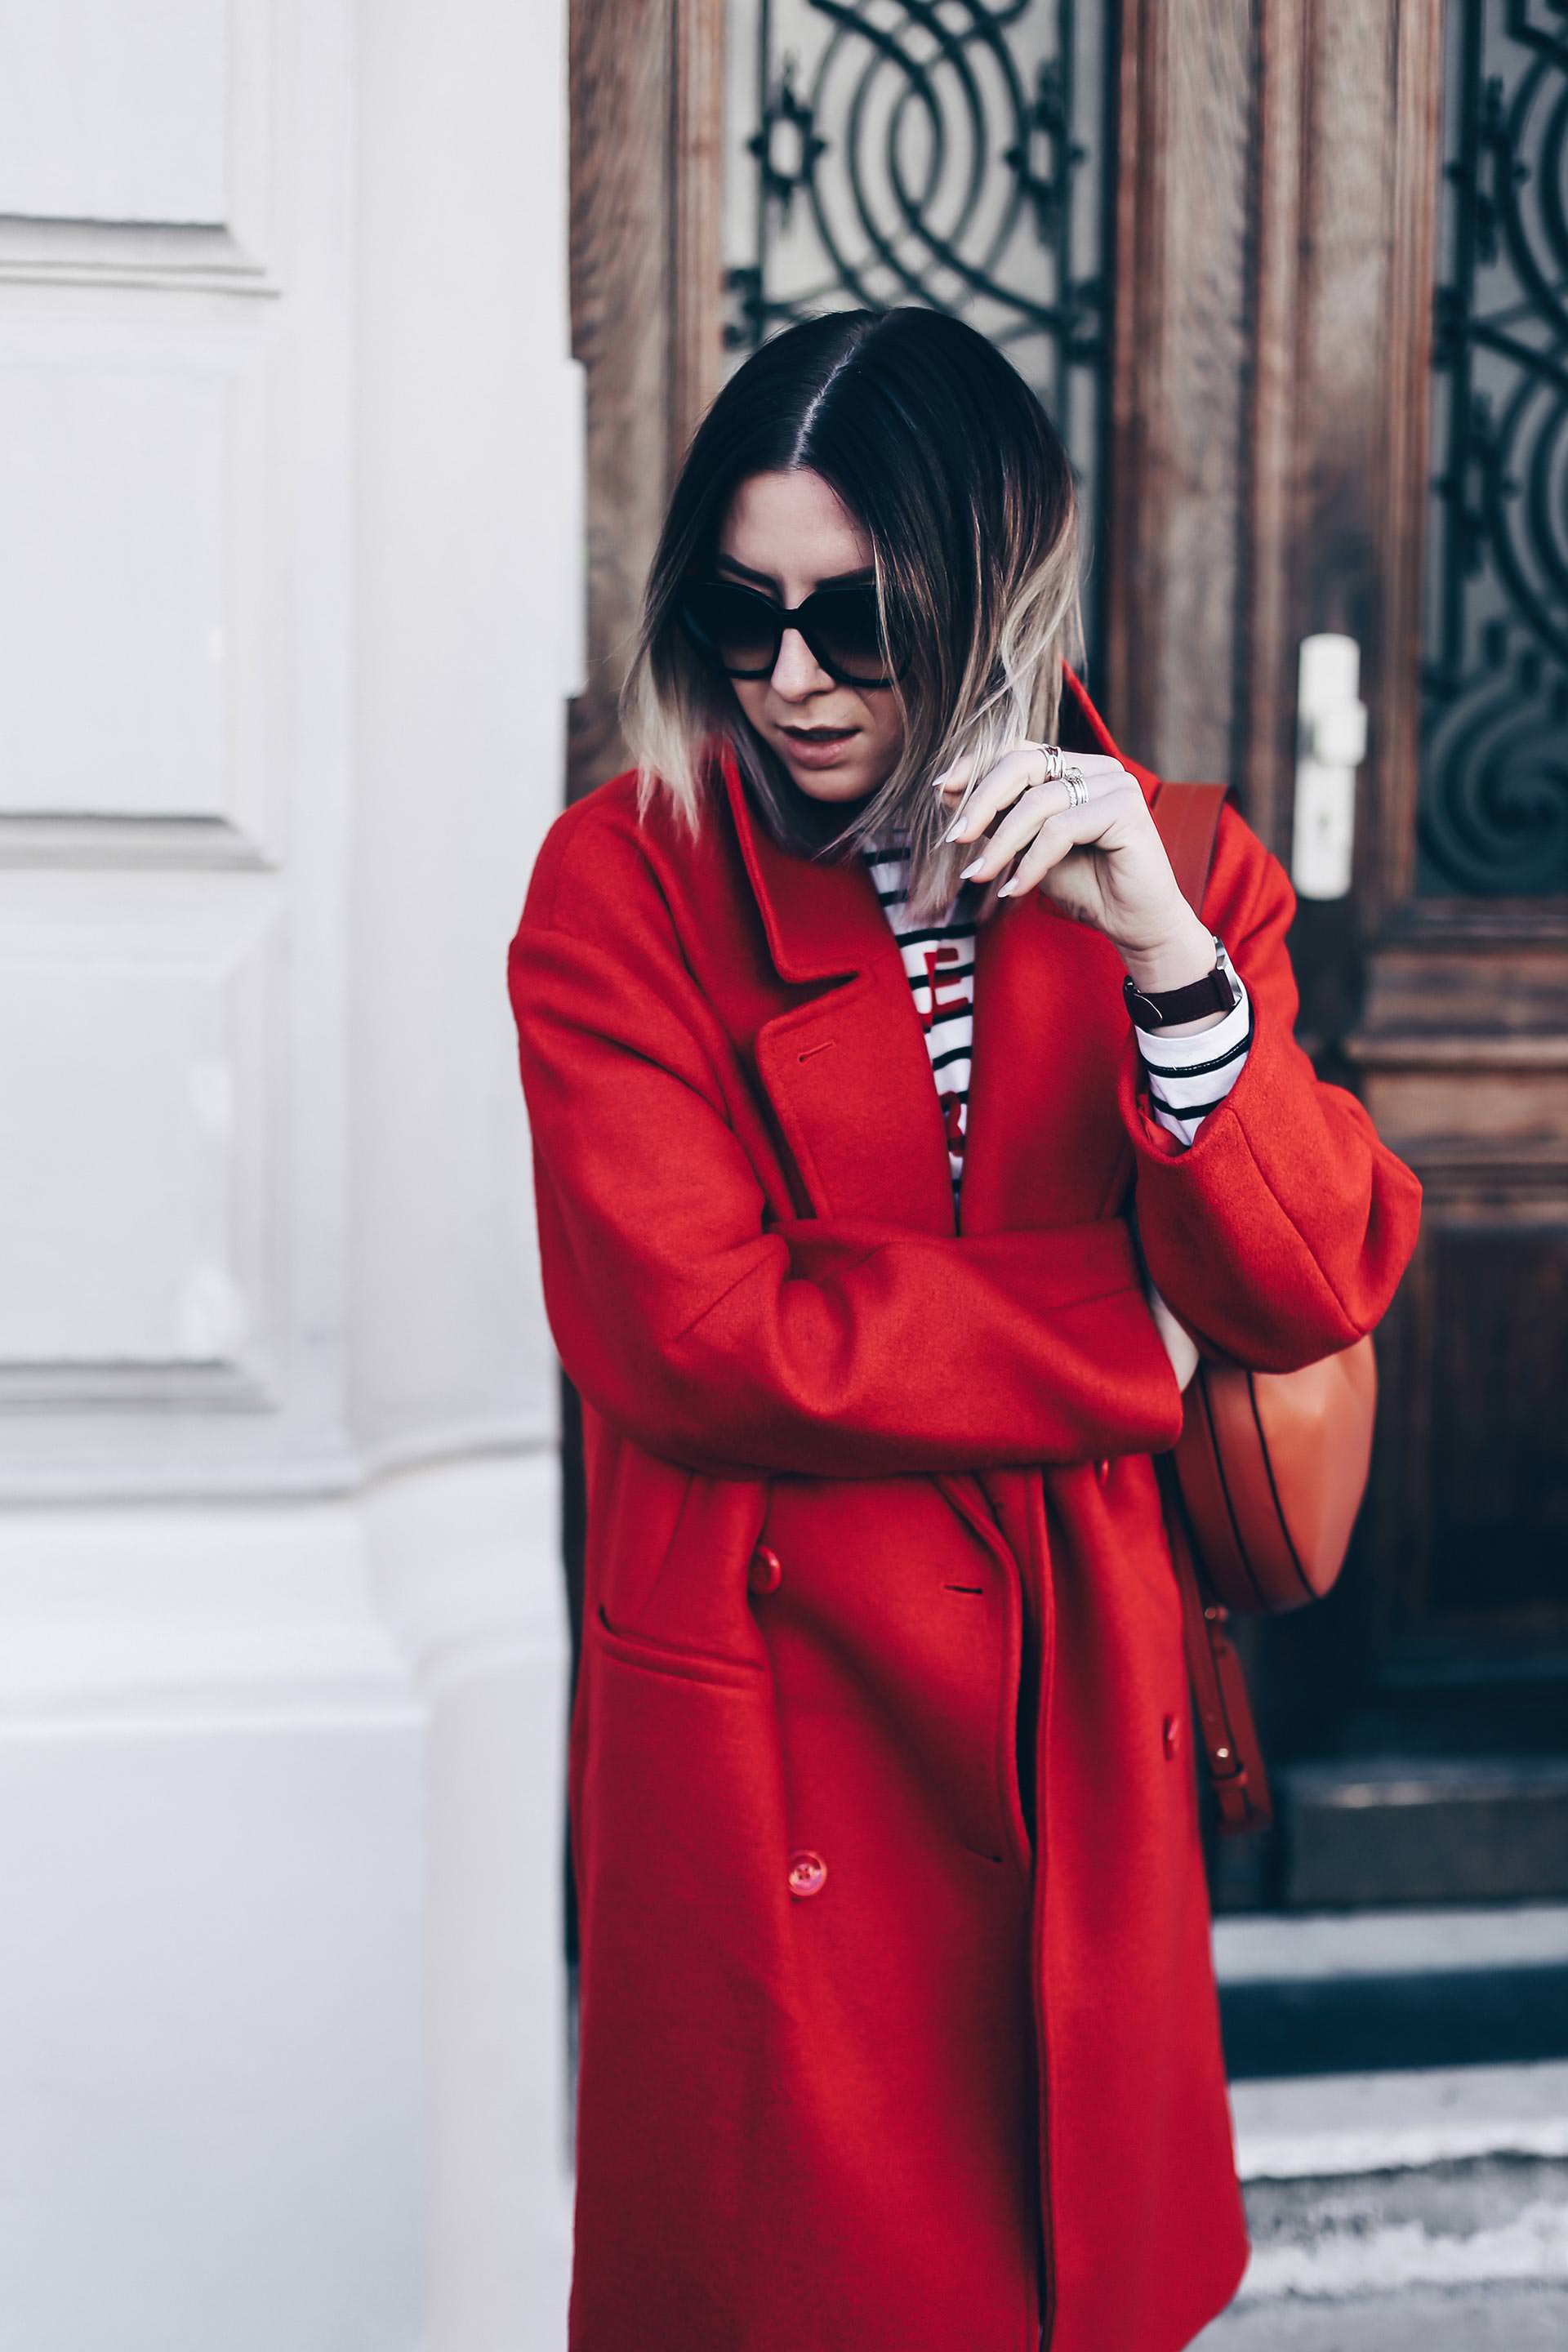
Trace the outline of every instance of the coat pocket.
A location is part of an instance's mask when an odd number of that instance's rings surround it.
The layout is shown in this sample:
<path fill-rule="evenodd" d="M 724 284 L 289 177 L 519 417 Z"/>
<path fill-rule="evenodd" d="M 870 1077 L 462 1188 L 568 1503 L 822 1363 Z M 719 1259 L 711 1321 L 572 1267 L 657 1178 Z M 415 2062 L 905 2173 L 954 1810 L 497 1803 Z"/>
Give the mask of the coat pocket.
<path fill-rule="evenodd" d="M 597 1640 L 601 1648 L 622 1663 L 667 1675 L 747 1689 L 763 1686 L 768 1672 L 763 1662 L 714 1654 L 621 1629 L 613 1624 L 601 1600 L 597 1609 Z"/>
<path fill-rule="evenodd" d="M 603 1525 L 596 1528 L 590 1510 L 590 1549 L 598 1570 L 588 1587 L 602 1631 L 647 1653 L 651 1665 L 661 1656 L 753 1671 L 765 1665 L 765 1654 L 750 1610 L 747 1571 L 767 1507 L 767 1486 L 762 1479 L 726 1480 L 655 1464 L 627 1473 L 614 1490 Z"/>

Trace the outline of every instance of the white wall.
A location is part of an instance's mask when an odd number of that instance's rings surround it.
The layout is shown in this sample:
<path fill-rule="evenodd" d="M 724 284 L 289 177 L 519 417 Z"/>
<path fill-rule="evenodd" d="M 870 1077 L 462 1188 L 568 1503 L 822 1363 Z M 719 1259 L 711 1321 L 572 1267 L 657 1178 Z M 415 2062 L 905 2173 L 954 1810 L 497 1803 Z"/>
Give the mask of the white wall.
<path fill-rule="evenodd" d="M 567 2220 L 558 1953 L 564 1638 L 558 1581 L 553 1362 L 536 1289 L 526 1145 L 504 990 L 504 955 L 536 841 L 560 800 L 563 709 L 582 657 L 578 385 L 566 357 L 564 1 L 7 0 L 0 11 L 0 2341 L 37 2352 L 541 2352 L 561 2342 Z"/>

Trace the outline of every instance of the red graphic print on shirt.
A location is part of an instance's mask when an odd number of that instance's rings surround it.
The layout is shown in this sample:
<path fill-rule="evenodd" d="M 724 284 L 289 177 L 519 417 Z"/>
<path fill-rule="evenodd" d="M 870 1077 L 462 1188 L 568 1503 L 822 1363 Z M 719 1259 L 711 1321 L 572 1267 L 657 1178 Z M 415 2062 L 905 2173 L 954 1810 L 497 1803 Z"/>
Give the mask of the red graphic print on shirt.
<path fill-rule="evenodd" d="M 924 948 L 922 959 L 926 971 L 927 1005 L 921 1015 L 923 1029 L 928 1032 L 942 1013 L 955 1009 L 968 1002 L 962 987 L 951 988 L 944 993 L 941 991 L 940 975 L 963 964 L 963 956 L 958 945 L 951 940 Z"/>

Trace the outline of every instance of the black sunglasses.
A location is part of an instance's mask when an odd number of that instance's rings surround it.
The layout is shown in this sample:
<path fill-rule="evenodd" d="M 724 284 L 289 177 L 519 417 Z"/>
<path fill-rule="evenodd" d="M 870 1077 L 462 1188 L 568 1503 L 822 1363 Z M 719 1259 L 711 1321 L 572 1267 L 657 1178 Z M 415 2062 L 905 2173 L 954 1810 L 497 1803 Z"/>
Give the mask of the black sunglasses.
<path fill-rule="evenodd" d="M 889 686 L 879 630 L 877 593 L 874 584 L 818 589 L 795 609 L 786 609 L 758 592 L 727 580 L 687 580 L 681 586 L 676 614 L 700 656 L 730 677 L 758 678 L 772 676 L 785 629 L 797 628 L 820 666 L 837 682 L 866 687 Z M 907 658 L 893 675 L 901 677 L 908 667 Z"/>

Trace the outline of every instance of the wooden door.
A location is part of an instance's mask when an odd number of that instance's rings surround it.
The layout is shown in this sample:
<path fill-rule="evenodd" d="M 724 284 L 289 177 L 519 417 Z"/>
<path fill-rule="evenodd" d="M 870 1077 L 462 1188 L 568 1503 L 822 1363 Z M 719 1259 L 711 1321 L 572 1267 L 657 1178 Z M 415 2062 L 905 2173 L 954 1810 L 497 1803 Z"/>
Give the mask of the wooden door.
<path fill-rule="evenodd" d="M 1300 1032 L 1325 1076 L 1353 1086 L 1427 1186 L 1423 1245 L 1382 1339 L 1384 1396 L 1373 1492 L 1343 1587 L 1327 1605 L 1247 1633 L 1281 1822 L 1269 1841 L 1214 1851 L 1218 1901 L 1306 1903 L 1568 1892 L 1568 1446 L 1559 1399 L 1568 1383 L 1568 443 L 1563 309 L 1568 23 L 1552 0 L 1123 0 L 1115 13 L 1050 0 L 1057 58 L 1103 43 L 1114 238 L 1054 320 L 1075 367 L 1108 323 L 1113 359 L 1096 410 L 1100 478 L 1091 679 L 1122 741 L 1170 776 L 1230 776 L 1254 824 L 1289 859 L 1293 811 L 1299 642 L 1326 629 L 1355 638 L 1371 721 L 1351 896 L 1302 906 L 1291 943 L 1304 990 Z M 589 377 L 592 686 L 574 714 L 571 791 L 587 789 L 619 764 L 613 698 L 673 459 L 764 287 L 722 266 L 727 118 L 721 0 L 666 0 L 639 12 L 582 0 L 573 6 L 574 341 Z M 1064 110 L 1061 68 L 1041 74 L 1026 121 L 1062 170 L 1094 132 Z M 801 81 L 773 105 L 805 202 L 812 138 Z M 1035 188 L 1043 168 L 1017 139 L 989 163 Z"/>
<path fill-rule="evenodd" d="M 1251 1663 L 1283 1821 L 1268 1849 L 1216 1857 L 1221 1899 L 1332 1903 L 1568 1892 L 1568 22 L 1559 7 L 1501 0 L 1367 0 L 1354 9 L 1264 0 L 1248 47 L 1237 12 L 1215 6 L 1182 18 L 1182 41 L 1205 40 L 1211 71 L 1201 82 L 1153 2 L 1127 11 L 1122 125 L 1137 163 L 1123 199 L 1142 271 L 1122 277 L 1121 449 L 1110 701 L 1126 737 L 1173 773 L 1232 773 L 1254 823 L 1288 856 L 1296 753 L 1296 648 L 1310 632 L 1342 631 L 1358 641 L 1371 725 L 1351 898 L 1301 907 L 1292 943 L 1303 987 L 1302 1031 L 1325 1075 L 1352 1085 L 1426 1186 L 1424 1240 L 1382 1341 L 1384 1395 L 1373 1489 L 1349 1571 L 1329 1604 L 1254 1635 Z"/>

